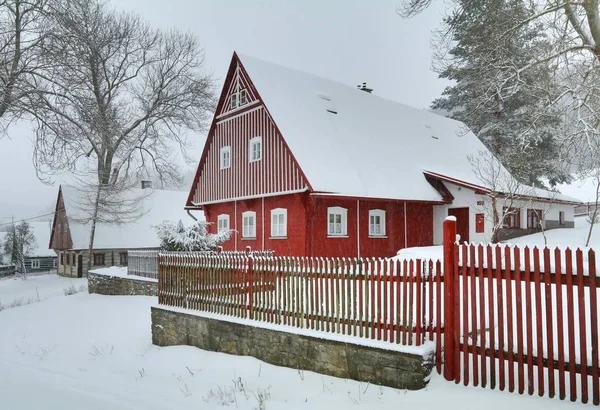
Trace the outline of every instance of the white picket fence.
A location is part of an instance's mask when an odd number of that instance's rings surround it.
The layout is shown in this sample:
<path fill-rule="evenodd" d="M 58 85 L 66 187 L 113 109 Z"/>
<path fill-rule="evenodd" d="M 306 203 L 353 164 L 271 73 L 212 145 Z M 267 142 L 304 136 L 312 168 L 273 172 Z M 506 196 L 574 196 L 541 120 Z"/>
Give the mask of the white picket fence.
<path fill-rule="evenodd" d="M 128 274 L 158 279 L 158 258 L 159 250 L 143 250 L 141 251 L 128 251 Z"/>

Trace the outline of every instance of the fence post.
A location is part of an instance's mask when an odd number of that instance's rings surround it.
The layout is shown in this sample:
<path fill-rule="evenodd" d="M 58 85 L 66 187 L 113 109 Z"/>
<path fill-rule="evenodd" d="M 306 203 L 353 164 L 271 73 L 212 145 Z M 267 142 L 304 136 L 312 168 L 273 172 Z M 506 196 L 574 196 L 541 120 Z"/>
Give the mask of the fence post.
<path fill-rule="evenodd" d="M 248 287 L 247 285 L 248 293 L 248 318 L 253 320 L 253 314 L 252 310 L 253 308 L 252 304 L 253 294 L 253 258 L 250 256 L 246 256 L 247 260 L 247 279 Z"/>
<path fill-rule="evenodd" d="M 450 381 L 455 379 L 454 356 L 454 351 L 456 347 L 454 344 L 454 306 L 455 296 L 453 291 L 455 283 L 454 260 L 454 244 L 456 240 L 456 217 L 450 216 L 445 219 L 443 226 L 443 263 L 444 285 L 444 374 L 444 378 Z"/>

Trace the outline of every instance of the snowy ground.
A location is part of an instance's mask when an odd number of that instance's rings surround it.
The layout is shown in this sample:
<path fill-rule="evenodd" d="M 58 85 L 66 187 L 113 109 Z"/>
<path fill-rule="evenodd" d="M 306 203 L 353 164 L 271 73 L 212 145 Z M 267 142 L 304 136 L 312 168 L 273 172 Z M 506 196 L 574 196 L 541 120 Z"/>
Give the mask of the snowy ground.
<path fill-rule="evenodd" d="M 84 292 L 66 296 L 62 290 L 72 281 L 54 276 L 29 281 L 9 280 L 0 282 L 0 295 L 34 296 L 36 286 L 42 301 L 23 306 L 3 309 L 0 316 L 0 409 L 188 409 L 259 408 L 259 399 L 263 396 L 266 409 L 324 409 L 333 410 L 350 408 L 381 409 L 415 408 L 424 409 L 442 408 L 481 409 L 493 410 L 543 408 L 548 410 L 571 408 L 579 405 L 546 398 L 526 397 L 479 388 L 456 386 L 435 374 L 427 390 L 416 392 L 407 392 L 268 365 L 255 359 L 209 352 L 190 347 L 156 347 L 151 344 L 150 323 L 150 307 L 156 300 L 151 297 L 90 295 Z M 83 284 L 84 280 L 73 280 L 75 287 Z"/>
<path fill-rule="evenodd" d="M 60 277 L 55 274 L 46 274 L 48 275 L 29 276 L 24 280 L 19 277 L 14 276 L 0 279 L 0 310 L 15 306 L 39 302 L 41 301 L 68 293 L 87 292 L 87 279 L 72 279 Z"/>

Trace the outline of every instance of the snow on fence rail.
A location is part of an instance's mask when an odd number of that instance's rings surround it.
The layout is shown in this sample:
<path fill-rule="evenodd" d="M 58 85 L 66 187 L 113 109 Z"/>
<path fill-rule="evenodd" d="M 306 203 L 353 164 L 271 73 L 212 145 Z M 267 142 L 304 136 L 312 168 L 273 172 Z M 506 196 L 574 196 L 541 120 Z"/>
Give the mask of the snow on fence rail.
<path fill-rule="evenodd" d="M 280 257 L 249 257 L 245 255 L 200 255 L 192 253 L 161 253 L 159 257 L 159 304 L 168 305 L 295 327 L 380 340 L 407 345 L 420 345 L 427 339 L 440 339 L 441 327 L 434 327 L 441 314 L 441 303 L 436 302 L 441 296 L 441 262 L 435 262 L 351 259 Z"/>
<path fill-rule="evenodd" d="M 128 267 L 127 271 L 129 275 L 133 275 L 152 278 L 158 278 L 158 258 L 159 250 L 142 250 L 140 251 L 128 251 L 127 261 Z"/>

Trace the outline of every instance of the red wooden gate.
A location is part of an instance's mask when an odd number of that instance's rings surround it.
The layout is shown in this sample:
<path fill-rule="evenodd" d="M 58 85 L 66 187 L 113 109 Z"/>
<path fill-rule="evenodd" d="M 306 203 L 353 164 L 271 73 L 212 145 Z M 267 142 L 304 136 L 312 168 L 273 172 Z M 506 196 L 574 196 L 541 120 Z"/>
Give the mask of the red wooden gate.
<path fill-rule="evenodd" d="M 460 245 L 455 242 L 456 222 L 449 217 L 444 223 L 444 282 L 445 286 L 444 363 L 444 377 L 455 382 L 524 393 L 555 396 L 588 402 L 590 395 L 595 406 L 600 404 L 599 348 L 598 327 L 600 278 L 596 276 L 595 251 L 549 249 L 523 248 L 501 245 Z"/>

